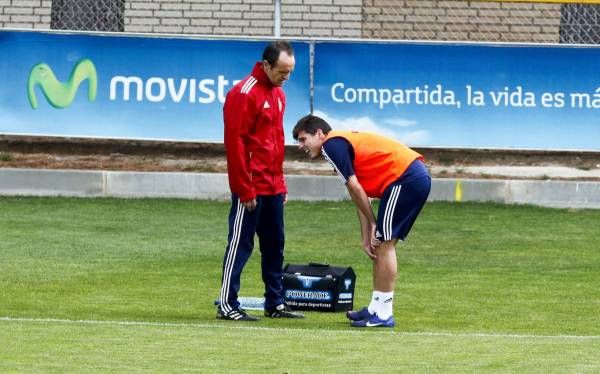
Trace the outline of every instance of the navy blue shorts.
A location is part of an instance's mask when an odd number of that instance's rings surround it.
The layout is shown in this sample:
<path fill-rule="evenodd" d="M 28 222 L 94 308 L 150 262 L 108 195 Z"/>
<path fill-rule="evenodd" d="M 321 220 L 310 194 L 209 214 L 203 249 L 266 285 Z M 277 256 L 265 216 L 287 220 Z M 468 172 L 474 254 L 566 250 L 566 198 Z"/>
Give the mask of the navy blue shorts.
<path fill-rule="evenodd" d="M 431 178 L 424 164 L 421 160 L 415 160 L 409 167 L 405 174 L 386 188 L 380 202 L 377 219 L 376 232 L 376 238 L 382 241 L 386 241 L 394 239 L 404 240 L 410 231 L 415 221 L 422 209 L 428 197 L 431 187 Z"/>

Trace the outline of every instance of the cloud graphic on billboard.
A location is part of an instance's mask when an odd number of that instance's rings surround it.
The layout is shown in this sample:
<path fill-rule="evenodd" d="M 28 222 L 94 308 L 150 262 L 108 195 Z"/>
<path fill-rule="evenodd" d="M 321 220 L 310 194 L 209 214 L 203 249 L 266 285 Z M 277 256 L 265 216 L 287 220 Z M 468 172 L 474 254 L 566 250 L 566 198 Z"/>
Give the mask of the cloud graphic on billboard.
<path fill-rule="evenodd" d="M 388 125 L 395 127 L 409 127 L 417 125 L 417 121 L 398 118 L 385 118 L 383 122 Z"/>
<path fill-rule="evenodd" d="M 341 119 L 332 117 L 325 113 L 317 110 L 313 114 L 322 118 L 328 122 L 334 130 L 356 130 L 377 133 L 397 140 L 410 146 L 427 144 L 430 138 L 430 133 L 426 130 L 416 130 L 405 132 L 401 132 L 379 125 L 369 117 L 350 117 Z M 396 123 L 395 127 L 410 127 L 416 121 L 397 119 L 391 120 Z M 390 120 L 384 120 L 383 123 L 386 123 Z M 399 126 L 402 122 L 405 126 Z"/>

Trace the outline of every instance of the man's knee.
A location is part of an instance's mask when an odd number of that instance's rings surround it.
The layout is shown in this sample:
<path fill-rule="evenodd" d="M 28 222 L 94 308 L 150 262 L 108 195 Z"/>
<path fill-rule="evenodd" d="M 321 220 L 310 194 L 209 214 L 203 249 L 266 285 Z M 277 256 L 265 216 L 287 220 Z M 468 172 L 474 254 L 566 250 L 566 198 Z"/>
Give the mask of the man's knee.
<path fill-rule="evenodd" d="M 398 241 L 399 240 L 395 238 L 393 239 L 385 241 L 384 241 L 378 246 L 383 249 L 381 250 L 388 251 L 394 251 L 394 253 L 396 249 L 396 245 Z"/>

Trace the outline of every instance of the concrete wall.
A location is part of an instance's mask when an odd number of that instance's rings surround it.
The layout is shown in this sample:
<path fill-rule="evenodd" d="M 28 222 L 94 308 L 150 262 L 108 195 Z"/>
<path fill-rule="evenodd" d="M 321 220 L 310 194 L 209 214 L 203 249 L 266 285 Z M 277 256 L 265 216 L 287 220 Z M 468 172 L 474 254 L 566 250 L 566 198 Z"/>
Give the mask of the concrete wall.
<path fill-rule="evenodd" d="M 484 1 L 436 1 L 426 0 L 410 1 L 363 0 L 363 12 L 362 37 L 374 39 L 440 40 L 522 42 L 558 43 L 561 11 L 561 4 L 553 3 L 524 3 Z"/>
<path fill-rule="evenodd" d="M 165 33 L 219 35 L 274 36 L 274 18 L 275 6 L 273 0 L 215 0 L 169 1 L 127 0 L 125 7 L 125 32 Z M 361 15 L 362 7 L 361 0 L 281 0 L 281 35 L 285 37 L 312 36 L 351 37 L 357 38 L 361 36 Z"/>
<path fill-rule="evenodd" d="M 273 34 L 273 17 L 274 7 L 271 0 L 212 0 L 174 1 L 128 0 L 125 4 L 125 32 L 163 33 L 190 34 L 263 36 Z"/>
<path fill-rule="evenodd" d="M 561 3 L 524 3 L 484 1 L 384 0 L 281 0 L 281 36 L 289 38 L 308 37 L 363 38 L 382 39 L 500 41 L 541 42 L 558 42 Z M 125 32 L 252 36 L 274 36 L 274 0 L 125 0 Z M 51 0 L 0 0 L 0 28 L 50 29 Z"/>
<path fill-rule="evenodd" d="M 362 21 L 363 17 L 362 0 L 282 0 L 282 17 L 281 32 L 282 36 L 295 37 L 324 37 L 347 38 L 358 38 L 362 37 Z"/>
<path fill-rule="evenodd" d="M 49 196 L 106 197 L 141 198 L 142 197 L 206 199 L 224 200 L 229 198 L 227 174 L 199 173 L 118 172 L 108 171 L 79 171 L 0 168 L 0 195 Z M 492 202 L 508 204 L 529 204 L 549 207 L 568 208 L 585 208 L 600 209 L 600 182 L 554 181 L 439 179 L 433 180 L 429 201 L 463 201 Z M 290 200 L 314 201 L 319 200 L 340 200 L 349 198 L 345 188 L 337 176 L 308 176 L 292 175 L 287 177 Z"/>
<path fill-rule="evenodd" d="M 0 0 L 0 28 L 44 29 L 50 29 L 51 0 Z"/>

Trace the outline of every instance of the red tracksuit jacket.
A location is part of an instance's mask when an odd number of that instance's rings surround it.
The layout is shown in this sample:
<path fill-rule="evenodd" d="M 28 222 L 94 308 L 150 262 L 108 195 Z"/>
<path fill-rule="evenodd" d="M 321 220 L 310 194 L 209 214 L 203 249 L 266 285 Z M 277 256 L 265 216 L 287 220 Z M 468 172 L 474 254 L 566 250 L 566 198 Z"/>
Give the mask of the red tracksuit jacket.
<path fill-rule="evenodd" d="M 257 62 L 254 67 L 251 74 L 233 87 L 227 94 L 224 106 L 224 141 L 227 158 L 228 175 L 231 192 L 237 194 L 242 202 L 250 201 L 258 195 L 275 195 L 281 193 L 288 193 L 283 173 L 284 146 L 283 116 L 285 108 L 285 95 L 281 87 L 272 84 L 262 69 L 262 62 Z"/>

